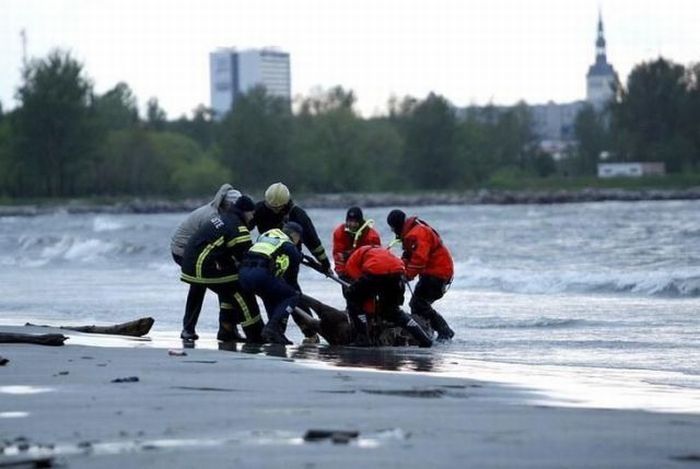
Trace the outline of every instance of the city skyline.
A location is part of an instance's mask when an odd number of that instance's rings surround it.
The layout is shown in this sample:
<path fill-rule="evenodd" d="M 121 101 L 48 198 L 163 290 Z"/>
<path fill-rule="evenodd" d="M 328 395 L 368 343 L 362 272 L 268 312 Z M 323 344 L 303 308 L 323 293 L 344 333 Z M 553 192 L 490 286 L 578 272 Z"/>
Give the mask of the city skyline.
<path fill-rule="evenodd" d="M 149 98 L 156 97 L 171 119 L 187 114 L 199 104 L 209 105 L 208 53 L 221 47 L 256 48 L 277 46 L 291 54 L 292 95 L 308 95 L 317 87 L 328 88 L 339 85 L 356 92 L 359 110 L 366 116 L 384 112 L 391 96 L 424 98 L 430 91 L 443 95 L 458 107 L 492 103 L 506 106 L 522 100 L 531 104 L 585 100 L 586 92 L 585 72 L 594 60 L 597 16 L 602 9 L 608 46 L 607 55 L 624 83 L 632 66 L 661 56 L 685 65 L 698 60 L 694 44 L 700 43 L 700 10 L 689 0 L 612 1 L 574 0 L 570 2 L 498 0 L 486 3 L 471 1 L 365 1 L 343 2 L 263 0 L 259 2 L 187 1 L 148 1 L 141 4 L 133 0 L 93 2 L 81 0 L 58 0 L 50 3 L 33 0 L 4 0 L 4 13 L 0 19 L 0 100 L 5 110 L 17 106 L 13 97 L 19 84 L 22 49 L 19 31 L 26 29 L 28 56 L 42 58 L 53 48 L 68 49 L 85 67 L 86 74 L 94 81 L 96 93 L 103 93 L 122 81 L 132 87 L 142 109 Z"/>

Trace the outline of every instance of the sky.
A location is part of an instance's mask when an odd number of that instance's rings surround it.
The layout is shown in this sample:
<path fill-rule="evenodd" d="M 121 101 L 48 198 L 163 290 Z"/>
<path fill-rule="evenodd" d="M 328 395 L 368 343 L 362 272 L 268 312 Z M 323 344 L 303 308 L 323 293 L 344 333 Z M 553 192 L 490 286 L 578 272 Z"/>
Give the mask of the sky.
<path fill-rule="evenodd" d="M 130 86 L 143 109 L 147 100 L 156 96 L 170 119 L 190 114 L 200 104 L 209 105 L 208 53 L 220 47 L 257 48 L 275 45 L 291 54 L 292 95 L 309 95 L 315 89 L 326 89 L 338 85 L 353 90 L 358 98 L 357 109 L 365 116 L 382 114 L 391 96 L 424 98 L 431 91 L 444 96 L 457 106 L 496 104 L 568 102 L 585 98 L 585 73 L 593 61 L 598 11 L 603 11 L 608 58 L 624 82 L 635 65 L 662 56 L 684 65 L 700 60 L 700 5 L 697 0 L 196 0 L 0 0 L 0 101 L 5 111 L 17 106 L 14 96 L 21 82 L 22 44 L 19 31 L 26 30 L 28 58 L 43 58 L 54 48 L 67 50 L 84 65 L 85 74 L 92 80 L 96 93 L 104 93 L 123 80 Z"/>

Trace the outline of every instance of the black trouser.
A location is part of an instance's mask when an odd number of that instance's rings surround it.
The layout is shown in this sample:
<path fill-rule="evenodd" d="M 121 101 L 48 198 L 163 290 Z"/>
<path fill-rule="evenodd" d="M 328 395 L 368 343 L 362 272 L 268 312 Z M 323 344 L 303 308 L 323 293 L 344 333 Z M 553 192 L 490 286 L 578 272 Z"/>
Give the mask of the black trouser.
<path fill-rule="evenodd" d="M 207 287 L 202 284 L 190 283 L 186 302 L 185 313 L 183 320 L 183 330 L 188 332 L 194 334 L 197 322 L 200 315 Z M 171 252 L 173 260 L 181 267 L 182 265 L 183 257 Z"/>
<path fill-rule="evenodd" d="M 433 309 L 432 304 L 444 296 L 446 289 L 450 282 L 433 276 L 421 275 L 416 285 L 411 299 L 409 304 L 412 314 L 416 314 L 430 320 L 438 313 Z"/>
<path fill-rule="evenodd" d="M 363 313 L 362 307 L 364 302 L 370 299 L 376 298 L 376 303 L 375 314 L 380 317 L 394 323 L 398 323 L 400 316 L 400 306 L 403 304 L 405 288 L 401 275 L 395 274 L 390 275 L 371 275 L 364 276 L 353 283 L 351 287 L 347 289 L 347 295 L 349 314 L 359 332 L 367 333 L 366 328 L 360 323 L 358 323 L 358 319 Z"/>
<path fill-rule="evenodd" d="M 258 305 L 254 295 L 242 290 L 238 282 L 230 282 L 219 284 L 191 284 L 190 292 L 197 290 L 202 288 L 202 299 L 207 288 L 216 293 L 219 299 L 219 332 L 230 332 L 236 329 L 237 324 L 241 324 L 248 341 L 260 343 L 263 324 Z M 201 310 L 201 300 L 197 305 L 195 300 L 191 306 L 189 302 L 189 295 L 183 322 L 184 328 L 191 325 L 192 329 L 185 329 L 193 332 L 199 313 L 197 307 Z"/>

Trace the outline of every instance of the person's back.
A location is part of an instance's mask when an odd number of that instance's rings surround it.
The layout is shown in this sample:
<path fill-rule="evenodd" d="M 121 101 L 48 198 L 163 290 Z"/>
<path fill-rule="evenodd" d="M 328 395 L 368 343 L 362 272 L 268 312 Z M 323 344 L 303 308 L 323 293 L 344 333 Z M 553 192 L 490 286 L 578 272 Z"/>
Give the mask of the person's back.
<path fill-rule="evenodd" d="M 230 184 L 223 184 L 210 202 L 192 211 L 178 226 L 172 236 L 171 241 L 171 252 L 176 261 L 182 258 L 186 246 L 191 236 L 204 224 L 213 216 L 219 213 L 224 202 L 233 203 L 241 196 L 241 193 L 233 188 Z"/>
<path fill-rule="evenodd" d="M 427 275 L 450 281 L 454 274 L 454 268 L 452 256 L 439 235 L 430 225 L 416 217 L 411 217 L 406 220 L 402 240 L 407 262 L 406 267 L 408 280 L 412 279 L 417 275 Z"/>

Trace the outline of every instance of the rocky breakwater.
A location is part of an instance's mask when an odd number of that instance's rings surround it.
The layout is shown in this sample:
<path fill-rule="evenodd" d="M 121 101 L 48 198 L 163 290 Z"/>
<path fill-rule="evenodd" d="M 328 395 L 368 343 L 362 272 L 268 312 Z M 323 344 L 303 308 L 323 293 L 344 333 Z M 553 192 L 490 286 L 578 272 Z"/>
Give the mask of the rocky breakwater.
<path fill-rule="evenodd" d="M 301 195 L 295 199 L 301 205 L 307 208 L 346 208 L 352 205 L 368 207 L 489 204 L 498 205 L 576 203 L 607 201 L 680 200 L 700 200 L 700 187 L 685 189 L 645 189 L 637 190 L 588 188 L 577 190 L 524 190 L 518 191 L 486 190 L 455 192 L 389 193 L 359 193 L 313 194 Z M 110 203 L 97 203 L 81 200 L 68 201 L 64 203 L 42 203 L 27 205 L 16 205 L 0 206 L 0 216 L 31 216 L 54 213 L 165 213 L 188 212 L 208 202 L 208 199 L 196 199 L 192 198 L 178 201 L 157 199 L 135 199 Z"/>

